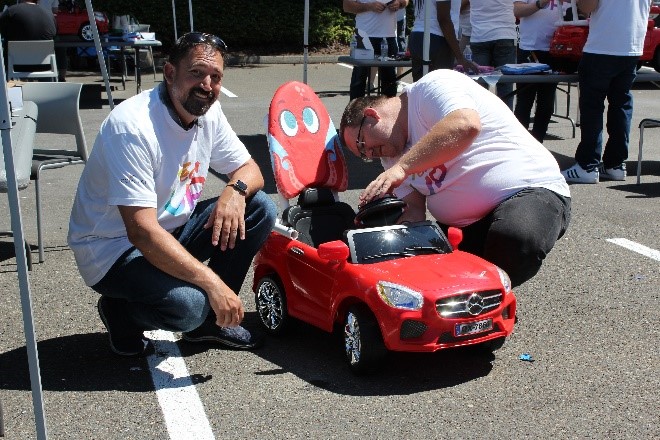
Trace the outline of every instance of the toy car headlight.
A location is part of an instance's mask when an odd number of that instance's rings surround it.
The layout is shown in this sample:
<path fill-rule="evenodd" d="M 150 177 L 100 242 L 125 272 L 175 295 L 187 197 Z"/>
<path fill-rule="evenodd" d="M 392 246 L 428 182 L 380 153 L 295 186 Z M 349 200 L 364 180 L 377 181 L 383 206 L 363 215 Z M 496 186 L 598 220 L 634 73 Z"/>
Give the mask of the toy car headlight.
<path fill-rule="evenodd" d="M 411 310 L 418 310 L 422 308 L 423 302 L 423 296 L 418 292 L 403 286 L 383 281 L 381 281 L 376 286 L 380 297 L 388 305 L 395 308 Z"/>
<path fill-rule="evenodd" d="M 497 270 L 501 281 L 507 293 L 511 291 L 511 281 L 507 273 L 502 269 L 498 267 L 497 266 Z"/>

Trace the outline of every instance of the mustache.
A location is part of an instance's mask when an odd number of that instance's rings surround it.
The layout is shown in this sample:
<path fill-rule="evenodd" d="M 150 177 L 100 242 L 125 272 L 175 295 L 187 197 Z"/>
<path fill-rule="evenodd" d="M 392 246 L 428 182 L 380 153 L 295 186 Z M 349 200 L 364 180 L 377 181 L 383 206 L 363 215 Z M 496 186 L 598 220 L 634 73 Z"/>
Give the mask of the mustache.
<path fill-rule="evenodd" d="M 201 95 L 206 95 L 209 100 L 212 100 L 216 98 L 216 94 L 212 91 L 206 91 L 200 87 L 196 87 L 192 89 L 191 90 L 189 94 L 191 96 L 198 93 Z"/>

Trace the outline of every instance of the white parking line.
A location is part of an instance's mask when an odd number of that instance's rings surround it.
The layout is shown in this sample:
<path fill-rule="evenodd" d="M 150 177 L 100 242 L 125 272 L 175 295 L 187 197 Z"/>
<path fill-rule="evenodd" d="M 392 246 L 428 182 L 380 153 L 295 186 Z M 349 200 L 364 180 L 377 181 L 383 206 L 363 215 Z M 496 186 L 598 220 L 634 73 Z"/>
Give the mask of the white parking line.
<path fill-rule="evenodd" d="M 173 333 L 159 330 L 147 332 L 147 337 L 153 341 L 156 352 L 147 358 L 155 390 L 164 416 L 170 439 L 175 440 L 193 439 L 198 440 L 215 439 L 198 394 L 176 343 Z"/>
<path fill-rule="evenodd" d="M 354 66 L 343 63 L 336 63 L 340 66 L 352 69 L 353 67 Z"/>
<path fill-rule="evenodd" d="M 227 96 L 227 97 L 234 98 L 238 96 L 236 95 L 224 87 L 221 87 L 221 92 Z"/>
<path fill-rule="evenodd" d="M 612 239 L 607 239 L 607 241 L 618 245 L 653 259 L 660 262 L 660 251 L 655 250 L 624 238 L 614 238 Z"/>

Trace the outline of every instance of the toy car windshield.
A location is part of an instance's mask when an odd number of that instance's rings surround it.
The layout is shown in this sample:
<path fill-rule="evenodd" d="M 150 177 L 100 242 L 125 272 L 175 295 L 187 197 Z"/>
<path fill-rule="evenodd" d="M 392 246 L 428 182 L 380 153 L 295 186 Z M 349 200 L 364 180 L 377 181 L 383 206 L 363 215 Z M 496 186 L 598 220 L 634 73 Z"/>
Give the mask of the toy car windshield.
<path fill-rule="evenodd" d="M 347 237 L 351 253 L 351 262 L 359 264 L 368 264 L 422 254 L 443 254 L 451 252 L 451 247 L 442 231 L 433 223 L 427 221 L 417 223 L 351 230 L 347 233 Z"/>

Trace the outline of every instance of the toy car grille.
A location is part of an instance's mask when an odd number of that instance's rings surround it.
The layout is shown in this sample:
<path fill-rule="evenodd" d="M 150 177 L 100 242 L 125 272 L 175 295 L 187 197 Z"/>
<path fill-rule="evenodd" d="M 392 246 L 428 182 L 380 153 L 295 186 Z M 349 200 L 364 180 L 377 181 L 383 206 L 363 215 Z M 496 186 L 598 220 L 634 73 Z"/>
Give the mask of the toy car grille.
<path fill-rule="evenodd" d="M 426 330 L 428 326 L 424 323 L 419 321 L 411 320 L 405 320 L 402 324 L 400 331 L 400 339 L 406 339 L 417 338 L 421 336 Z"/>
<path fill-rule="evenodd" d="M 490 290 L 481 292 L 474 292 L 441 299 L 436 302 L 436 310 L 441 317 L 447 317 L 454 318 L 478 316 L 482 314 L 487 313 L 498 307 L 502 302 L 503 294 L 498 290 Z"/>

